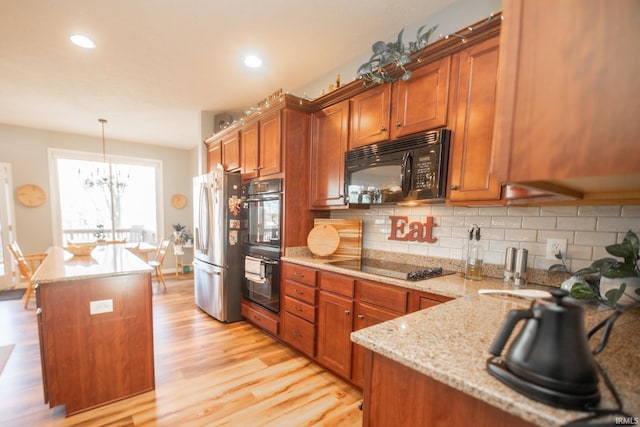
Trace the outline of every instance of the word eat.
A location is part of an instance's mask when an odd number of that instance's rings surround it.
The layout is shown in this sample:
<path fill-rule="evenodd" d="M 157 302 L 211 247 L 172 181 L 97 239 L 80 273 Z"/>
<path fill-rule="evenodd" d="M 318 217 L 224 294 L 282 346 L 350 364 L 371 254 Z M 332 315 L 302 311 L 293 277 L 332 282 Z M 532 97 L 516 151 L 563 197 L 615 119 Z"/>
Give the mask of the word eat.
<path fill-rule="evenodd" d="M 390 240 L 407 241 L 415 241 L 420 242 L 435 243 L 438 239 L 433 237 L 432 234 L 433 227 L 437 225 L 433 223 L 433 217 L 427 217 L 425 223 L 421 223 L 417 221 L 408 223 L 408 217 L 406 216 L 390 216 L 391 224 L 391 232 L 388 238 Z M 405 235 L 405 227 L 408 224 L 408 229 Z"/>

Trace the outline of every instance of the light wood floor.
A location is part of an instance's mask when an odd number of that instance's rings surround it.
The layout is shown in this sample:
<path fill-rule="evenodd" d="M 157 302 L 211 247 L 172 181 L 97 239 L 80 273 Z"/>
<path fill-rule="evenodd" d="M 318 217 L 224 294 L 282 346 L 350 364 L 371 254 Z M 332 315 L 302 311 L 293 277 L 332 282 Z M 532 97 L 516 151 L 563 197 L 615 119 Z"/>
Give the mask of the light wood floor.
<path fill-rule="evenodd" d="M 43 394 L 36 318 L 34 309 L 24 310 L 22 301 L 0 301 L 0 345 L 16 344 L 0 378 L 0 426 L 290 426 L 359 426 L 363 417 L 358 405 L 362 398 L 361 393 L 329 372 L 245 322 L 238 322 L 226 325 L 211 318 L 199 310 L 193 302 L 193 281 L 168 280 L 166 293 L 154 281 L 154 326 L 156 390 L 99 408 L 66 418 L 63 406 L 51 409 L 43 401 Z"/>

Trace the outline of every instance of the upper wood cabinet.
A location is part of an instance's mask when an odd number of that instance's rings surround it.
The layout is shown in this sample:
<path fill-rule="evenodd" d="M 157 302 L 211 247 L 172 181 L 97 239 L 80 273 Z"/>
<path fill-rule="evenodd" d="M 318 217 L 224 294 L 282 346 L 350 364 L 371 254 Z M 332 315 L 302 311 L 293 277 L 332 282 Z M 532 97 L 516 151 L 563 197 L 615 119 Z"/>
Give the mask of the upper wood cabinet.
<path fill-rule="evenodd" d="M 260 176 L 265 176 L 282 172 L 281 165 L 281 111 L 278 110 L 262 117 L 259 122 L 259 161 L 260 159 L 259 172 Z"/>
<path fill-rule="evenodd" d="M 344 154 L 347 149 L 349 125 L 349 100 L 346 100 L 325 108 L 312 114 L 312 130 L 310 164 L 310 209 L 327 209 L 331 207 L 344 207 Z"/>
<path fill-rule="evenodd" d="M 632 53 L 638 51 L 640 3 L 636 0 L 622 0 L 613 2 L 572 0 L 557 2 L 550 0 L 531 1 L 512 0 L 503 2 L 504 18 L 501 39 L 493 169 L 501 181 L 540 188 L 575 191 L 584 200 L 640 200 L 640 156 L 638 152 L 638 137 L 640 133 L 640 56 Z"/>
<path fill-rule="evenodd" d="M 389 126 L 390 120 L 390 110 L 391 84 L 381 84 L 374 87 L 350 99 L 350 124 L 349 145 L 348 149 L 353 149 L 362 146 L 370 144 L 389 140 L 390 134 Z"/>
<path fill-rule="evenodd" d="M 445 126 L 447 122 L 447 113 L 451 57 L 446 57 L 421 67 L 414 70 L 408 80 L 398 80 L 393 83 L 392 94 L 391 138 L 395 138 L 412 134 L 422 131 Z"/>
<path fill-rule="evenodd" d="M 447 201 L 454 202 L 485 201 L 499 201 L 501 197 L 501 184 L 490 172 L 492 149 L 496 94 L 499 41 L 498 36 L 472 46 L 452 56 L 452 87 L 450 125 L 452 132 L 450 149 L 449 172 L 450 195 Z"/>
<path fill-rule="evenodd" d="M 222 163 L 225 170 L 230 171 L 239 170 L 241 165 L 240 152 L 240 137 L 239 132 L 233 132 L 223 138 L 221 143 L 222 149 Z"/>
<path fill-rule="evenodd" d="M 254 122 L 244 127 L 241 132 L 241 152 L 242 156 L 241 169 L 241 175 L 243 180 L 253 178 L 258 176 L 259 157 L 258 123 Z"/>
<path fill-rule="evenodd" d="M 207 142 L 206 147 L 207 145 L 207 170 L 210 171 L 218 164 L 222 164 L 223 160 L 222 159 L 222 144 L 220 140 L 215 142 Z"/>

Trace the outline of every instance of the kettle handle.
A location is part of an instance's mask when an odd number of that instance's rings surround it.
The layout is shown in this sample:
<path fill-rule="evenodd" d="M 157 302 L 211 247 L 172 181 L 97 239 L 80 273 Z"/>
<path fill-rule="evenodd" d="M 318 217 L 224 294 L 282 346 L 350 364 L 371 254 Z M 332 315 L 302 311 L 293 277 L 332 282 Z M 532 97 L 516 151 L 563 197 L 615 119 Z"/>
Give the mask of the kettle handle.
<path fill-rule="evenodd" d="M 530 308 L 529 310 L 513 310 L 509 312 L 503 325 L 494 340 L 489 350 L 492 355 L 496 356 L 500 355 L 514 328 L 519 321 L 524 319 L 533 318 L 533 312 Z"/>

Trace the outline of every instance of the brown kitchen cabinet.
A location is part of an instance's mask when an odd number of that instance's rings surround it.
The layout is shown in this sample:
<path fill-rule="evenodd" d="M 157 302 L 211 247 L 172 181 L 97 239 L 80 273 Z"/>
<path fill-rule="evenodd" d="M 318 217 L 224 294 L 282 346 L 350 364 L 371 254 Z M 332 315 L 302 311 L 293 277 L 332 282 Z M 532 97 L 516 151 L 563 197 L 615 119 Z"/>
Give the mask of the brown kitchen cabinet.
<path fill-rule="evenodd" d="M 244 126 L 241 132 L 241 153 L 242 157 L 241 166 L 241 175 L 243 180 L 247 180 L 258 176 L 259 156 L 258 148 L 259 146 L 258 134 L 259 136 L 258 123 L 254 122 Z"/>
<path fill-rule="evenodd" d="M 282 340 L 313 358 L 315 354 L 315 343 L 316 337 L 315 333 L 316 317 L 316 271 L 311 268 L 289 263 L 282 263 L 282 271 L 283 317 Z"/>
<path fill-rule="evenodd" d="M 536 1 L 512 0 L 503 3 L 505 17 L 501 34 L 497 105 L 495 126 L 493 171 L 502 182 L 555 191 L 559 194 L 572 194 L 585 202 L 606 200 L 612 203 L 640 200 L 640 157 L 637 152 L 640 123 L 638 116 L 640 112 L 640 56 L 636 54 L 640 31 L 638 24 L 638 2 L 634 0 L 607 2 L 586 2 L 579 0 L 556 2 L 549 0 Z"/>
<path fill-rule="evenodd" d="M 493 131 L 495 112 L 499 42 L 499 38 L 495 37 L 472 46 L 452 56 L 452 87 L 450 125 L 452 132 L 450 148 L 449 171 L 449 181 L 450 188 L 448 202 L 469 202 L 478 201 L 499 203 L 501 196 L 501 184 L 491 172 L 491 161 L 493 142 Z"/>
<path fill-rule="evenodd" d="M 432 307 L 439 304 L 452 300 L 454 298 L 447 297 L 440 295 L 434 294 L 427 292 L 413 290 L 410 295 L 408 310 L 409 313 L 421 310 Z"/>
<path fill-rule="evenodd" d="M 350 338 L 353 322 L 353 311 L 354 281 L 352 277 L 320 270 L 318 281 L 319 292 L 318 303 L 317 357 L 317 361 L 345 379 L 350 379 L 352 346 Z"/>
<path fill-rule="evenodd" d="M 448 106 L 451 57 L 448 56 L 415 69 L 408 80 L 399 79 L 393 83 L 392 93 L 391 122 L 391 138 L 396 138 L 413 134 L 419 132 L 446 126 L 447 122 L 447 110 Z"/>
<path fill-rule="evenodd" d="M 410 292 L 403 288 L 365 280 L 356 280 L 356 294 L 355 313 L 353 331 L 357 330 L 391 320 L 407 313 L 409 296 Z M 356 344 L 352 344 L 352 367 L 351 382 L 362 388 L 364 381 L 364 359 L 365 349 L 361 346 Z"/>
<path fill-rule="evenodd" d="M 226 171 L 232 171 L 239 170 L 241 165 L 240 152 L 240 137 L 239 132 L 233 132 L 224 137 L 221 142 L 222 148 L 222 163 Z"/>
<path fill-rule="evenodd" d="M 365 358 L 365 384 L 363 388 L 363 426 L 424 426 L 445 425 L 456 426 L 471 425 L 481 427 L 534 427 L 532 424 L 461 391 L 449 386 L 377 353 L 366 349 Z"/>
<path fill-rule="evenodd" d="M 350 99 L 350 117 L 349 150 L 362 146 L 374 143 L 388 141 L 390 137 L 390 114 L 391 104 L 390 100 L 391 96 L 391 83 L 374 86 L 366 91 L 355 96 Z"/>
<path fill-rule="evenodd" d="M 221 141 L 216 141 L 214 142 L 207 143 L 207 163 L 208 171 L 211 171 L 218 164 L 222 164 L 223 160 L 222 159 L 222 145 Z"/>
<path fill-rule="evenodd" d="M 259 328 L 264 330 L 274 336 L 278 336 L 279 332 L 280 320 L 278 316 L 271 312 L 255 304 L 253 304 L 243 299 L 241 302 L 241 314 L 250 322 Z"/>
<path fill-rule="evenodd" d="M 347 150 L 349 127 L 349 100 L 345 100 L 325 108 L 312 114 L 312 130 L 310 164 L 309 172 L 310 176 L 310 209 L 327 209 L 341 207 L 345 207 L 344 180 L 344 155 Z"/>

